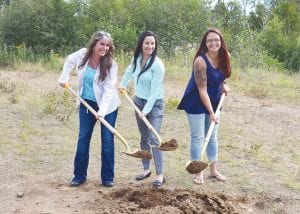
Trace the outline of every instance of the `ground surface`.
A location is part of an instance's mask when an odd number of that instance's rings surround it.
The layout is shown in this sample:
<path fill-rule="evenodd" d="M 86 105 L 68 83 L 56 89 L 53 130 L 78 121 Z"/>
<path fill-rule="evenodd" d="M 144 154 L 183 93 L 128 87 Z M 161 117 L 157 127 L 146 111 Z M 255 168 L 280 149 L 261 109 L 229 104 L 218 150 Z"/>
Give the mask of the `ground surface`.
<path fill-rule="evenodd" d="M 137 182 L 133 178 L 141 172 L 141 164 L 139 160 L 123 154 L 124 148 L 120 141 L 116 139 L 115 187 L 108 189 L 99 185 L 100 153 L 97 130 L 92 140 L 88 180 L 85 184 L 77 188 L 69 187 L 68 183 L 72 177 L 74 152 L 76 143 L 78 125 L 77 112 L 72 112 L 68 121 L 64 110 L 51 111 L 55 99 L 62 96 L 63 90 L 56 85 L 58 74 L 0 71 L 0 172 L 0 213 L 175 213 L 300 213 L 300 112 L 299 103 L 250 98 L 233 89 L 231 95 L 225 99 L 219 134 L 219 169 L 227 178 L 227 182 L 218 182 L 209 178 L 209 170 L 205 170 L 205 184 L 196 186 L 192 182 L 191 177 L 184 168 L 185 164 L 189 159 L 189 130 L 184 113 L 170 110 L 165 115 L 161 136 L 165 140 L 176 138 L 180 146 L 175 152 L 166 152 L 164 157 L 166 183 L 162 189 L 153 189 L 151 183 L 154 179 L 154 169 L 152 165 L 152 176 L 145 181 Z M 123 98 L 117 121 L 117 129 L 128 141 L 132 148 L 138 148 L 139 135 L 137 131 L 132 107 Z M 180 99 L 184 89 L 187 79 L 179 79 L 166 76 L 166 95 L 169 105 L 173 104 L 171 98 Z M 76 85 L 74 77 L 71 82 Z"/>

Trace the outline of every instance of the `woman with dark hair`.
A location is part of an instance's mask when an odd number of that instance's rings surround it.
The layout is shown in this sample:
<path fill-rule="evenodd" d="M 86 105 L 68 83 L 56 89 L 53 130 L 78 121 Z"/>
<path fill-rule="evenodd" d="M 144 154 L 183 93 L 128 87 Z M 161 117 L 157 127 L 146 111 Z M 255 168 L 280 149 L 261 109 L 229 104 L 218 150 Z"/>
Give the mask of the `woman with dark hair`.
<path fill-rule="evenodd" d="M 86 181 L 89 158 L 89 154 L 90 142 L 93 130 L 98 117 L 103 117 L 111 126 L 115 126 L 120 101 L 115 86 L 117 82 L 117 65 L 113 58 L 114 47 L 111 35 L 107 32 L 99 31 L 93 35 L 89 44 L 88 48 L 83 48 L 69 55 L 65 61 L 62 73 L 59 79 L 59 83 L 63 88 L 69 81 L 70 73 L 75 66 L 78 73 L 78 93 L 89 105 L 97 111 L 99 116 L 95 117 L 83 104 L 80 105 L 79 114 L 80 126 L 77 146 L 77 150 L 74 162 L 74 176 L 71 182 L 71 186 L 78 186 Z M 114 186 L 114 135 L 105 126 L 101 124 L 101 157 L 102 161 L 101 172 L 101 182 L 103 186 L 110 187 Z"/>
<path fill-rule="evenodd" d="M 216 123 L 211 137 L 208 143 L 207 150 L 207 154 L 208 160 L 212 162 L 210 166 L 210 173 L 213 178 L 220 181 L 225 181 L 226 178 L 218 172 L 217 166 L 218 152 L 218 143 L 217 139 L 218 127 L 217 123 L 219 119 L 214 114 L 220 99 L 221 95 L 224 92 L 226 96 L 230 89 L 225 83 L 225 79 L 230 77 L 231 69 L 228 50 L 222 35 L 219 30 L 215 28 L 211 28 L 204 34 L 199 48 L 197 51 L 193 61 L 193 71 L 190 79 L 182 99 L 179 104 L 178 108 L 186 111 L 191 133 L 190 155 L 192 160 L 199 160 L 204 139 L 209 127 L 211 121 L 215 121 Z M 203 184 L 203 171 L 194 175 L 193 180 L 195 184 Z"/>
<path fill-rule="evenodd" d="M 136 119 L 141 137 L 140 142 L 141 149 L 144 150 L 150 151 L 151 145 L 156 146 L 159 144 L 158 140 L 143 122 L 142 118 L 146 117 L 157 132 L 160 133 L 161 124 L 163 119 L 164 109 L 164 95 L 163 82 L 165 70 L 163 63 L 157 55 L 157 39 L 155 34 L 150 31 L 145 31 L 140 34 L 132 61 L 126 70 L 122 79 L 120 86 L 121 89 L 126 89 L 130 80 L 133 78 L 134 80 L 135 91 L 134 102 L 141 111 L 141 115 L 136 114 Z M 152 150 L 157 176 L 152 184 L 157 187 L 161 187 L 164 181 L 163 172 L 163 158 L 162 151 L 152 146 Z M 149 177 L 151 175 L 150 166 L 150 160 L 142 159 L 142 162 L 144 170 L 141 174 L 136 177 L 136 180 L 142 180 Z"/>

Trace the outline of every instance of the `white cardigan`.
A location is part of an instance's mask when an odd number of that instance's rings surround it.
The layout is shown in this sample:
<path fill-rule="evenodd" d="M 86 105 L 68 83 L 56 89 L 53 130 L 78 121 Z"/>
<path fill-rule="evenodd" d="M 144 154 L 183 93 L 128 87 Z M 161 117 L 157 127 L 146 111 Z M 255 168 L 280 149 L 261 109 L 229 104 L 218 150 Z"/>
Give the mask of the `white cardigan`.
<path fill-rule="evenodd" d="M 108 114 L 116 110 L 120 104 L 120 99 L 118 95 L 117 91 L 115 87 L 117 83 L 117 70 L 118 68 L 116 62 L 113 62 L 112 66 L 109 73 L 106 77 L 104 81 L 97 81 L 100 74 L 100 67 L 98 66 L 94 80 L 93 85 L 94 92 L 99 109 L 98 114 L 103 117 Z M 82 61 L 83 57 L 84 57 L 87 50 L 86 48 L 83 48 L 69 55 L 64 63 L 63 70 L 58 80 L 60 84 L 61 83 L 69 83 L 70 74 L 74 67 L 76 68 L 78 76 L 78 92 L 81 97 L 83 89 L 83 79 L 88 61 L 83 67 L 79 69 L 78 67 Z"/>

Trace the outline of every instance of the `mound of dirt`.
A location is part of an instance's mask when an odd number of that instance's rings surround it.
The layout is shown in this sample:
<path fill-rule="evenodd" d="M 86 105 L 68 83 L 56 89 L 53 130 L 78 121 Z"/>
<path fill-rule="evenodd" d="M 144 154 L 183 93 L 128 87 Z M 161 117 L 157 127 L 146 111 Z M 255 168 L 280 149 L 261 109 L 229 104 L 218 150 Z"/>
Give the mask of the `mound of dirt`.
<path fill-rule="evenodd" d="M 180 189 L 171 190 L 151 188 L 143 186 L 138 187 L 132 187 L 120 189 L 114 191 L 106 194 L 104 196 L 107 200 L 114 201 L 115 206 L 106 207 L 106 213 L 113 213 L 192 213 L 240 213 L 240 204 L 246 203 L 247 199 L 243 198 L 234 199 L 233 197 L 217 193 L 200 193 L 192 190 Z M 95 210 L 99 210 L 104 205 L 95 203 Z"/>

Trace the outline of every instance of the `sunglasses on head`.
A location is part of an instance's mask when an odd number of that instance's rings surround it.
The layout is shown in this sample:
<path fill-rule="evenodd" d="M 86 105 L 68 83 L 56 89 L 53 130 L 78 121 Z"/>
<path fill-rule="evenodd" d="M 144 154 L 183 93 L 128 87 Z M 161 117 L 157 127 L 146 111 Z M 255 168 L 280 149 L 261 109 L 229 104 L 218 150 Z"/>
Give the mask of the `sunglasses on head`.
<path fill-rule="evenodd" d="M 111 34 L 104 31 L 100 31 L 96 33 L 95 38 L 96 39 L 104 38 L 102 37 L 105 36 L 111 38 L 112 37 Z"/>

